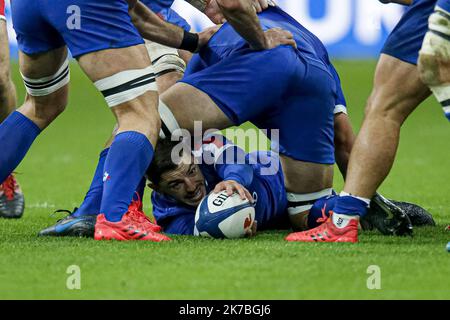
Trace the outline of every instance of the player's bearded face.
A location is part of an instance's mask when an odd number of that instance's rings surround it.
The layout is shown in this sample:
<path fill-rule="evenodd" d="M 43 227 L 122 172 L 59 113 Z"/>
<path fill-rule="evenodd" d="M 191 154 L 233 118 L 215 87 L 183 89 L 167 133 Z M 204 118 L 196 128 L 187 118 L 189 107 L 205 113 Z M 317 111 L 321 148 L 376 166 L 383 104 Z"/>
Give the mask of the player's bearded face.
<path fill-rule="evenodd" d="M 190 156 L 183 156 L 182 160 L 176 169 L 166 172 L 161 175 L 161 181 L 158 186 L 160 191 L 187 205 L 196 207 L 206 195 L 206 190 L 205 179 L 197 164 L 194 163 L 193 158 Z"/>

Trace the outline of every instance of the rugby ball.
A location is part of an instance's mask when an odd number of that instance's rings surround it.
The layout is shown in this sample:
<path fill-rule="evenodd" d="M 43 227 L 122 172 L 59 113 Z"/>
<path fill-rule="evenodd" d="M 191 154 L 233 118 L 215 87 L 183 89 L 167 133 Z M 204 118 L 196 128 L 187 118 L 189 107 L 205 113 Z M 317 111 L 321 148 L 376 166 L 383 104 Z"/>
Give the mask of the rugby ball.
<path fill-rule="evenodd" d="M 232 239 L 244 237 L 255 220 L 255 210 L 254 205 L 247 200 L 242 200 L 236 192 L 230 196 L 225 191 L 218 193 L 211 193 L 203 199 L 196 210 L 195 221 L 195 227 L 194 234 L 200 236 L 221 239 L 225 238 Z"/>

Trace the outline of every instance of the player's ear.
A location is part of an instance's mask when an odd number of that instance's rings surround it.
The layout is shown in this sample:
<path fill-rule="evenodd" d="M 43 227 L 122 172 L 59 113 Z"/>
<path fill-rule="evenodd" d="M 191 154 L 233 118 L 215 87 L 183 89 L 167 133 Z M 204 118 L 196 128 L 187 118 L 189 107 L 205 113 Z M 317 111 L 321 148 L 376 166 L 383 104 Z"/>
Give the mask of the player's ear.
<path fill-rule="evenodd" d="M 153 190 L 158 191 L 158 189 L 157 184 L 156 186 L 153 182 L 149 181 L 148 180 L 147 186 Z"/>

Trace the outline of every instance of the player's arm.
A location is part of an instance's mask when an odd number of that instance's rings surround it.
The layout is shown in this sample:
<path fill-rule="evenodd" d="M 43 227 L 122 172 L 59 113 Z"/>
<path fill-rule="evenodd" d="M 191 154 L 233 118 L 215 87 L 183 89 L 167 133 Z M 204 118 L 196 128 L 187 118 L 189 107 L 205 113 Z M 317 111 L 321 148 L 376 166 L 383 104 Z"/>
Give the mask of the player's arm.
<path fill-rule="evenodd" d="M 349 118 L 347 114 L 342 112 L 335 115 L 334 121 L 335 127 L 335 136 L 334 140 L 335 146 L 335 156 L 337 164 L 344 179 L 346 178 L 347 167 L 350 158 L 350 154 L 354 143 L 355 137 Z"/>
<path fill-rule="evenodd" d="M 160 194 L 155 191 L 154 190 L 151 199 L 153 210 L 153 215 L 156 219 L 158 224 L 162 227 L 164 232 L 167 233 L 181 235 L 192 235 L 194 232 L 195 209 L 188 208 L 179 204 L 174 201 L 170 201 Z"/>
<path fill-rule="evenodd" d="M 268 48 L 268 42 L 263 31 L 255 9 L 250 1 L 246 0 L 217 0 L 217 3 L 221 11 L 227 20 L 233 27 L 250 45 L 254 50 L 262 50 Z"/>
<path fill-rule="evenodd" d="M 250 45 L 254 50 L 261 50 L 273 48 L 282 45 L 291 45 L 295 47 L 296 44 L 291 33 L 281 29 L 272 29 L 264 32 L 261 26 L 253 1 L 247 0 L 215 0 L 225 18 L 233 27 Z"/>
<path fill-rule="evenodd" d="M 161 225 L 163 228 L 164 233 L 178 235 L 194 235 L 195 213 L 194 211 L 193 214 L 187 215 L 182 215 L 170 218 L 163 222 Z"/>
<path fill-rule="evenodd" d="M 385 4 L 390 3 L 395 3 L 404 5 L 408 5 L 412 4 L 413 0 L 378 0 L 381 2 Z"/>
<path fill-rule="evenodd" d="M 167 22 L 162 19 L 146 6 L 139 1 L 130 0 L 135 4 L 130 4 L 130 15 L 135 26 L 140 33 L 142 37 L 148 40 L 156 42 L 170 47 L 177 48 L 193 52 L 198 50 L 209 41 L 213 34 L 217 31 L 218 27 L 209 28 L 199 33 L 191 33 L 186 31 L 180 27 Z"/>
<path fill-rule="evenodd" d="M 206 141 L 202 144 L 202 149 L 204 160 L 208 157 L 208 159 L 213 159 L 214 163 L 214 168 L 218 175 L 223 181 L 217 184 L 213 192 L 217 193 L 226 190 L 230 196 L 233 192 L 237 192 L 240 195 L 242 199 L 247 199 L 253 202 L 253 198 L 247 189 L 253 181 L 253 167 L 247 163 L 245 151 L 237 146 L 220 134 L 214 134 L 207 137 Z"/>
<path fill-rule="evenodd" d="M 258 14 L 269 7 L 269 5 L 274 6 L 275 4 L 273 1 L 269 0 L 251 0 L 252 3 Z M 206 11 L 207 5 L 207 0 L 184 0 L 187 2 L 197 9 L 198 10 L 204 13 Z M 217 22 L 220 23 L 222 22 Z"/>

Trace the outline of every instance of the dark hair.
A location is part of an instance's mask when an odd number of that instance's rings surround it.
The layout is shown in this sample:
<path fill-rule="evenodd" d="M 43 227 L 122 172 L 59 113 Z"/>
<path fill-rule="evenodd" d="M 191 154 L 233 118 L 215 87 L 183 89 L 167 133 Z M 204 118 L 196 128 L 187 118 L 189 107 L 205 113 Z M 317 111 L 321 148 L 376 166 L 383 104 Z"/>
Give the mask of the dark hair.
<path fill-rule="evenodd" d="M 146 173 L 146 178 L 156 185 L 160 183 L 161 176 L 166 172 L 173 170 L 177 168 L 178 164 L 173 162 L 171 154 L 174 147 L 181 143 L 178 141 L 173 141 L 169 138 L 165 138 L 159 140 L 156 147 L 153 159 Z M 180 156 L 182 156 L 183 149 L 180 147 Z"/>

